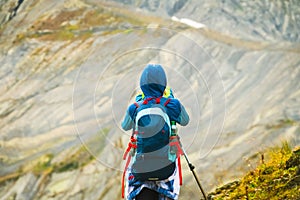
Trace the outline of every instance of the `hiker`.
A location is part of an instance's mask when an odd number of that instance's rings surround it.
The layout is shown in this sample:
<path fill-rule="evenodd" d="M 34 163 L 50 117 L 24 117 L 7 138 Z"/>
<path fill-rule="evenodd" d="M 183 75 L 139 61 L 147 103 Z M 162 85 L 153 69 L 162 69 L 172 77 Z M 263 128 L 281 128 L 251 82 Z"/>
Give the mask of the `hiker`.
<path fill-rule="evenodd" d="M 148 64 L 142 73 L 140 80 L 140 87 L 143 93 L 136 97 L 137 102 L 131 104 L 128 108 L 122 123 L 122 128 L 126 131 L 132 129 L 133 133 L 131 137 L 131 140 L 125 153 L 123 159 L 128 158 L 123 175 L 122 188 L 122 197 L 128 200 L 174 200 L 178 199 L 180 187 L 182 183 L 180 160 L 180 147 L 174 157 L 170 149 L 171 141 L 169 136 L 171 129 L 171 124 L 177 123 L 184 126 L 189 123 L 189 117 L 183 105 L 174 97 L 170 88 L 166 88 L 167 82 L 165 73 L 161 65 L 155 64 Z M 178 146 L 178 142 L 172 142 Z M 124 182 L 126 182 L 126 188 L 124 188 Z"/>

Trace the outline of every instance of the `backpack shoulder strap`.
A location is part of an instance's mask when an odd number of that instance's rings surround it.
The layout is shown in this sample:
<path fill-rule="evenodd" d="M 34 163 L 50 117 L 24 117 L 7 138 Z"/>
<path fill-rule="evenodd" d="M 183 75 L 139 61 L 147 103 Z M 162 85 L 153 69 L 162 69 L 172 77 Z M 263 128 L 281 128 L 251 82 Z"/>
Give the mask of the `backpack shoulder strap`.
<path fill-rule="evenodd" d="M 137 102 L 134 102 L 134 104 L 136 107 L 137 108 L 141 107 L 140 106 Z"/>
<path fill-rule="evenodd" d="M 165 101 L 164 106 L 168 106 L 167 105 L 171 100 L 171 98 L 169 98 Z"/>

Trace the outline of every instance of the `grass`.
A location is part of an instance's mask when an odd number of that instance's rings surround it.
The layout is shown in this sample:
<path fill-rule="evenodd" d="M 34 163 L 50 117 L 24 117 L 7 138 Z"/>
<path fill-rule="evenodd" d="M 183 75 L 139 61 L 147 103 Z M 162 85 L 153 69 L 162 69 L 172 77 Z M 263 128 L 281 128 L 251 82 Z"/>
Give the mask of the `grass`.
<path fill-rule="evenodd" d="M 53 168 L 53 166 L 51 166 L 51 160 L 53 159 L 54 155 L 52 154 L 48 154 L 41 156 L 38 160 L 37 164 L 33 166 L 32 172 L 37 175 L 42 174 L 40 173 L 45 173 L 52 172 Z"/>
<path fill-rule="evenodd" d="M 61 12 L 55 15 L 51 16 L 43 16 L 31 26 L 31 28 L 24 33 L 19 33 L 16 38 L 14 42 L 18 42 L 22 41 L 26 38 L 35 38 L 40 40 L 49 41 L 63 41 L 84 40 L 91 37 L 93 34 L 93 28 L 98 27 L 103 27 L 102 35 L 115 34 L 125 31 L 121 27 L 122 24 L 129 24 L 133 26 L 142 26 L 143 24 L 141 21 L 129 15 L 120 14 L 115 11 L 113 12 L 105 8 L 99 7 L 95 7 L 87 9 L 67 10 L 61 10 Z"/>
<path fill-rule="evenodd" d="M 18 33 L 13 42 L 15 44 L 21 43 L 26 39 L 37 39 L 41 41 L 65 41 L 72 42 L 76 40 L 84 41 L 92 37 L 94 34 L 98 36 L 101 35 L 103 36 L 119 34 L 128 34 L 136 27 L 144 27 L 151 23 L 164 24 L 168 26 L 170 22 L 157 17 L 145 15 L 141 15 L 140 13 L 127 10 L 121 7 L 107 7 L 100 2 L 88 7 L 75 9 L 60 9 L 59 12 L 54 12 L 51 14 L 46 13 L 38 18 L 26 31 Z"/>
<path fill-rule="evenodd" d="M 293 152 L 287 143 L 283 143 L 282 147 L 276 147 L 269 150 L 266 155 L 261 157 L 261 163 L 256 169 L 251 171 L 244 177 L 240 180 L 226 185 L 218 189 L 213 193 L 211 195 L 215 200 L 232 199 L 263 200 L 300 199 L 300 174 L 298 174 L 300 170 L 300 149 L 296 150 Z M 293 162 L 295 159 L 294 164 L 288 164 Z"/>

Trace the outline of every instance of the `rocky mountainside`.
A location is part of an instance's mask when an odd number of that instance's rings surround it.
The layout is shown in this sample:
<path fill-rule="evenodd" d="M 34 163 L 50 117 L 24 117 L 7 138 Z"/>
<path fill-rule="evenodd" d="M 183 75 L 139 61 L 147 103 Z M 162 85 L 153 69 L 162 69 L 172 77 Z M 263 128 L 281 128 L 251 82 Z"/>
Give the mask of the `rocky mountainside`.
<path fill-rule="evenodd" d="M 159 62 L 165 67 L 169 84 L 190 115 L 191 121 L 187 127 L 179 127 L 179 133 L 190 159 L 195 166 L 205 190 L 210 191 L 226 182 L 239 177 L 257 164 L 256 154 L 287 140 L 291 146 L 299 145 L 300 97 L 300 37 L 300 3 L 296 0 L 227 1 L 185 0 L 163 1 L 130 0 L 126 1 L 66 0 L 62 1 L 42 0 L 5 0 L 0 2 L 0 106 L 0 198 L 6 199 L 120 199 L 121 175 L 123 168 L 122 155 L 131 133 L 122 131 L 120 123 L 128 104 L 132 102 L 138 87 L 139 74 L 148 62 Z M 183 164 L 184 180 L 180 198 L 200 199 L 201 195 L 186 164 Z"/>

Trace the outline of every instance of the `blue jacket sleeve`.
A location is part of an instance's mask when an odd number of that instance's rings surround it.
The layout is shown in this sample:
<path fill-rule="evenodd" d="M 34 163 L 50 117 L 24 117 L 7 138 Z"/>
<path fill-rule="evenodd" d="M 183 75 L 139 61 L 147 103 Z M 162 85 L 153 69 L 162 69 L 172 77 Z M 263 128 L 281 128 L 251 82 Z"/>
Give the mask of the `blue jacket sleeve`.
<path fill-rule="evenodd" d="M 179 101 L 178 99 L 171 99 L 169 103 L 167 105 L 168 110 L 168 114 L 170 118 L 171 121 L 175 121 L 181 125 L 184 126 L 188 124 L 189 122 L 189 116 L 184 107 Z"/>
<path fill-rule="evenodd" d="M 179 117 L 179 124 L 183 126 L 186 126 L 189 122 L 189 116 L 185 109 L 183 105 L 180 105 L 181 107 L 180 111 L 181 110 Z"/>
<path fill-rule="evenodd" d="M 132 129 L 133 127 L 133 121 L 130 116 L 128 111 L 127 111 L 124 118 L 122 123 L 121 124 L 122 128 L 126 131 Z"/>
<path fill-rule="evenodd" d="M 136 106 L 133 104 L 129 106 L 124 118 L 121 124 L 122 128 L 126 131 L 132 129 L 134 126 L 134 119 L 133 121 L 135 110 L 136 112 Z"/>

